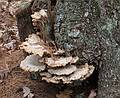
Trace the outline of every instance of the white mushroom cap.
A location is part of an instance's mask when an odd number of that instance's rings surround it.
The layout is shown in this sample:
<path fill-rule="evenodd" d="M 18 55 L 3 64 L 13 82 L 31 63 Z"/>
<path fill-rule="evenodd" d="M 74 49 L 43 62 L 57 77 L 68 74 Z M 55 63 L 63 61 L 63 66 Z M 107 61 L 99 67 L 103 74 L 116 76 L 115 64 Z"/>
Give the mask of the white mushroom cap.
<path fill-rule="evenodd" d="M 50 67 L 58 67 L 65 66 L 69 63 L 75 63 L 78 59 L 78 57 L 61 57 L 57 58 L 45 58 L 45 63 Z"/>
<path fill-rule="evenodd" d="M 44 80 L 49 83 L 53 83 L 58 84 L 60 81 L 53 78 L 46 77 L 42 77 L 42 80 Z"/>
<path fill-rule="evenodd" d="M 27 41 L 23 42 L 20 46 L 20 49 L 24 49 L 26 52 L 36 54 L 34 55 L 38 54 L 41 58 L 45 52 L 46 53 L 50 54 L 50 50 L 51 51 L 49 47 L 45 46 L 45 42 L 39 38 L 40 37 L 34 34 L 32 34 L 30 35 L 29 36 L 26 40 Z"/>
<path fill-rule="evenodd" d="M 30 16 L 34 19 L 38 19 L 37 20 L 41 18 L 42 17 L 47 17 L 47 15 L 46 10 L 42 9 L 38 12 L 36 12 Z"/>
<path fill-rule="evenodd" d="M 39 62 L 40 57 L 37 55 L 29 55 L 31 56 L 27 56 L 23 61 L 21 61 L 20 67 L 24 70 L 32 72 L 43 71 L 44 70 L 46 66 L 43 64 Z"/>
<path fill-rule="evenodd" d="M 30 34 L 28 38 L 25 39 L 30 43 L 32 44 L 39 43 L 41 41 L 40 37 L 35 34 L 31 34 L 31 36 Z"/>
<path fill-rule="evenodd" d="M 46 80 L 48 82 L 56 83 L 57 84 L 61 82 L 61 79 L 63 83 L 66 84 L 71 83 L 76 80 L 82 80 L 80 81 L 84 80 L 92 74 L 95 68 L 93 65 L 88 65 L 87 63 L 82 67 L 78 68 L 75 72 L 67 76 L 60 76 L 46 77 L 42 77 L 42 80 Z"/>
<path fill-rule="evenodd" d="M 55 50 L 55 53 L 52 54 L 56 55 L 59 55 L 65 53 L 65 51 L 60 49 L 59 48 L 56 52 Z"/>
<path fill-rule="evenodd" d="M 74 72 L 77 68 L 75 65 L 68 65 L 70 66 L 66 66 L 61 68 L 52 69 L 48 69 L 48 72 L 52 74 L 59 75 L 68 75 Z"/>
<path fill-rule="evenodd" d="M 63 82 L 63 84 L 68 84 L 73 82 L 71 81 L 70 81 L 68 77 L 64 76 L 54 76 L 52 77 L 42 77 L 42 80 L 44 80 L 48 82 L 49 84 L 49 82 L 57 84 L 61 82 Z"/>
<path fill-rule="evenodd" d="M 41 58 L 45 52 L 48 52 L 45 48 L 38 44 L 31 44 L 27 42 L 23 42 L 21 46 L 20 47 L 20 48 L 25 50 L 26 52 L 36 54 L 34 55 L 38 54 Z"/>
<path fill-rule="evenodd" d="M 48 72 L 40 72 L 40 76 L 45 77 L 52 77 L 52 75 Z"/>
<path fill-rule="evenodd" d="M 78 68 L 74 73 L 70 75 L 70 80 L 74 80 L 83 79 L 86 75 L 89 76 L 91 75 L 94 70 L 94 67 L 92 65 L 88 65 L 87 63 L 82 67 L 84 68 Z M 86 76 L 85 80 L 87 78 Z"/>

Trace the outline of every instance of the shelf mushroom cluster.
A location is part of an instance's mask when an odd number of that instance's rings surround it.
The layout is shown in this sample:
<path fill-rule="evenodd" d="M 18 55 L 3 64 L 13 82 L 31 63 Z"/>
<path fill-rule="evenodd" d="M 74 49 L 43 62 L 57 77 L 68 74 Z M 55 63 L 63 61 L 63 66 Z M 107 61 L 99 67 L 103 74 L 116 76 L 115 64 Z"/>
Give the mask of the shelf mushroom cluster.
<path fill-rule="evenodd" d="M 57 84 L 63 82 L 61 83 L 66 84 L 71 83 L 76 80 L 81 80 L 81 81 L 85 79 L 90 76 L 93 72 L 94 71 L 94 67 L 93 65 L 89 65 L 86 63 L 83 65 L 79 65 L 75 63 L 79 60 L 79 58 L 78 56 L 74 57 L 71 56 L 67 57 L 65 55 L 61 55 L 66 51 L 60 49 L 56 50 L 51 47 L 45 43 L 47 43 L 48 42 L 44 42 L 40 37 L 35 34 L 31 34 L 26 40 L 26 41 L 21 44 L 20 47 L 20 48 L 24 50 L 28 53 L 30 53 L 30 55 L 26 57 L 23 61 L 21 61 L 20 67 L 24 70 L 32 72 L 39 72 L 42 79 L 48 82 L 56 83 Z"/>

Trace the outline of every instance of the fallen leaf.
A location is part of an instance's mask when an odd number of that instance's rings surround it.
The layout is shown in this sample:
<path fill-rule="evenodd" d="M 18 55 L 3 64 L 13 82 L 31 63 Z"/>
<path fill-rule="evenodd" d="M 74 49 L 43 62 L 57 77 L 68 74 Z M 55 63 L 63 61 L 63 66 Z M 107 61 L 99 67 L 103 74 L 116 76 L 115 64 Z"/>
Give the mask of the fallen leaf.
<path fill-rule="evenodd" d="M 24 93 L 23 97 L 27 97 L 30 93 L 30 89 L 27 87 L 23 87 L 23 93 Z"/>
<path fill-rule="evenodd" d="M 97 95 L 95 91 L 96 90 L 91 90 L 90 94 L 89 94 L 88 98 L 95 98 Z"/>
<path fill-rule="evenodd" d="M 8 69 L 2 69 L 4 70 L 0 70 L 0 79 L 1 81 L 7 77 L 9 72 L 11 71 Z"/>
<path fill-rule="evenodd" d="M 34 94 L 30 93 L 28 96 L 28 98 L 33 98 L 34 96 Z"/>
<path fill-rule="evenodd" d="M 9 50 L 11 49 L 11 50 L 17 47 L 16 46 L 15 43 L 16 45 L 16 40 L 10 40 L 12 41 L 6 44 L 4 44 L 4 47 Z"/>
<path fill-rule="evenodd" d="M 23 94 L 24 92 L 23 97 L 25 98 L 25 97 L 29 98 L 33 98 L 34 96 L 34 94 L 32 94 L 29 88 L 25 86 L 23 88 Z"/>

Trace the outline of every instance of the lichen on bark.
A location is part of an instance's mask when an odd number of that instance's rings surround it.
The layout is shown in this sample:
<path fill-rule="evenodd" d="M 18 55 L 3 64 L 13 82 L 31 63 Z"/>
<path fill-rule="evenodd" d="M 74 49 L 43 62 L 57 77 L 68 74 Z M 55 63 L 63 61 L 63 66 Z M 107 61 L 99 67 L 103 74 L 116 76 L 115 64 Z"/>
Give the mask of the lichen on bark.
<path fill-rule="evenodd" d="M 120 71 L 119 73 L 120 65 L 120 53 L 119 40 L 120 42 L 118 30 L 120 30 L 119 21 L 119 15 L 120 15 L 118 11 L 120 11 L 119 5 L 120 7 L 120 2 L 117 0 L 100 0 L 99 3 L 101 10 L 101 18 L 99 22 L 99 27 L 103 28 L 98 30 L 100 30 L 100 35 L 102 40 L 100 41 L 104 44 L 101 45 L 104 47 L 103 57 L 102 55 L 103 62 L 102 60 L 103 63 L 100 69 L 99 76 L 99 85 L 98 90 L 99 88 L 98 96 L 101 98 L 116 98 L 120 96 L 120 77 Z"/>
<path fill-rule="evenodd" d="M 97 33 L 97 27 L 95 20 L 96 22 L 99 18 L 100 17 L 100 13 L 97 2 L 94 0 L 91 1 L 91 2 L 76 0 L 64 0 L 64 2 L 57 1 L 59 2 L 56 8 L 57 8 L 56 18 L 56 22 L 55 27 L 56 28 L 55 33 L 56 43 L 57 41 L 58 46 L 65 49 L 67 54 L 69 55 L 72 52 L 73 55 L 78 55 L 81 59 L 81 63 L 90 61 L 91 63 L 94 59 L 94 62 L 96 57 L 98 60 L 99 55 L 101 54 L 99 50 L 100 46 L 99 41 L 99 37 Z M 61 16 L 61 21 L 60 19 Z"/>
<path fill-rule="evenodd" d="M 98 97 L 101 98 L 117 98 L 120 94 L 120 71 L 119 73 L 120 67 L 120 32 L 119 34 L 120 28 L 120 1 L 118 0 L 64 0 L 64 2 L 61 2 L 61 0 L 58 0 L 58 6 L 56 7 L 58 12 L 56 14 L 56 21 L 55 28 L 57 28 L 55 32 L 56 44 L 57 42 L 58 46 L 65 49 L 67 54 L 71 54 L 79 56 L 80 60 L 80 63 L 87 62 L 94 63 L 99 70 L 99 77 L 98 84 L 99 82 L 98 91 Z M 62 17 L 60 21 L 58 20 L 61 15 Z"/>

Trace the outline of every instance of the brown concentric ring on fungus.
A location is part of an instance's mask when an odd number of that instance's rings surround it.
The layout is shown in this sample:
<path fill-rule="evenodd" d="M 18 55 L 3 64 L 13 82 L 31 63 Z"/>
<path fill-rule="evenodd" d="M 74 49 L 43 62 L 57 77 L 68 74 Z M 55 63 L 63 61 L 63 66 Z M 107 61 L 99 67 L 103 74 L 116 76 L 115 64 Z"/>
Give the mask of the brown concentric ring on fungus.
<path fill-rule="evenodd" d="M 71 81 L 66 78 L 68 77 L 62 76 L 54 76 L 52 77 L 42 77 L 42 80 L 44 80 L 48 82 L 49 83 L 53 83 L 57 84 L 61 82 L 63 82 L 63 84 L 67 84 L 72 83 Z"/>
<path fill-rule="evenodd" d="M 49 69 L 48 70 L 49 73 L 57 75 L 68 75 L 72 73 L 77 70 L 77 67 L 74 65 L 68 65 L 70 66 L 66 66 L 61 68 Z"/>
<path fill-rule="evenodd" d="M 59 55 L 65 53 L 65 51 L 61 49 L 59 49 L 52 54 L 56 55 Z"/>
<path fill-rule="evenodd" d="M 20 46 L 20 49 L 24 49 L 26 52 L 36 54 L 34 55 L 38 54 L 41 58 L 42 57 L 44 53 L 51 54 L 52 52 L 52 48 L 49 47 L 45 45 L 47 44 L 42 40 L 39 38 L 40 37 L 35 34 L 32 34 L 30 35 L 29 36 L 26 40 L 27 41 L 23 42 Z"/>
<path fill-rule="evenodd" d="M 86 79 L 86 78 L 91 75 L 94 70 L 94 69 L 93 65 L 88 65 L 87 63 L 82 67 L 84 68 L 78 68 L 74 73 L 69 76 L 71 77 L 69 77 L 71 81 L 74 80 L 82 79 Z M 86 75 L 87 77 L 85 77 Z"/>
<path fill-rule="evenodd" d="M 87 74 L 83 77 L 82 76 L 81 80 L 84 80 L 90 76 L 93 72 L 95 68 L 94 66 L 90 65 L 89 66 L 89 70 Z"/>
<path fill-rule="evenodd" d="M 52 75 L 48 72 L 40 72 L 40 76 L 45 77 L 52 77 Z"/>
<path fill-rule="evenodd" d="M 46 77 L 42 77 L 42 80 L 44 80 L 48 82 L 56 83 L 57 84 L 61 82 L 62 80 L 63 84 L 67 84 L 71 83 L 76 80 L 81 80 L 81 81 L 86 79 L 88 77 L 93 73 L 95 67 L 92 65 L 88 65 L 87 62 L 84 66 L 83 64 L 83 67 L 78 68 L 75 72 L 67 76 L 62 75 L 64 76 L 60 76 Z"/>
<path fill-rule="evenodd" d="M 69 63 L 73 63 L 77 62 L 78 58 L 79 57 L 75 57 L 69 56 L 71 57 L 64 57 L 50 58 L 45 58 L 45 63 L 50 67 L 60 67 L 65 66 Z"/>

